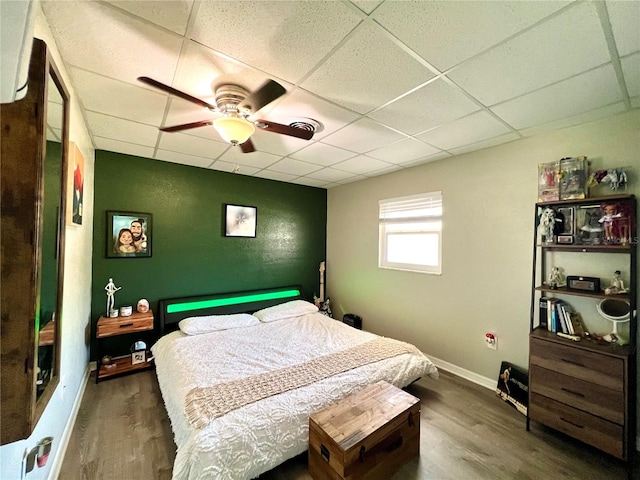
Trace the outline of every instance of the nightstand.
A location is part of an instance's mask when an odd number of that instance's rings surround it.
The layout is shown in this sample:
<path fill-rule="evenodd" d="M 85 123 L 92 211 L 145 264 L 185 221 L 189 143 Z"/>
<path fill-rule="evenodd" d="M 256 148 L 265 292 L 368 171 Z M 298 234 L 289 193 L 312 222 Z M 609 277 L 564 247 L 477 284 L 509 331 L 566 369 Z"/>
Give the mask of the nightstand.
<path fill-rule="evenodd" d="M 132 372 L 151 368 L 153 365 L 152 361 L 147 360 L 139 363 L 132 363 L 132 357 L 130 353 L 129 354 L 116 357 L 112 357 L 113 363 L 110 365 L 101 365 L 102 353 L 102 340 L 110 337 L 124 335 L 129 335 L 141 332 L 145 332 L 153 330 L 154 326 L 154 320 L 153 313 L 150 309 L 147 313 L 134 312 L 131 316 L 110 318 L 102 316 L 98 321 L 96 334 L 97 342 L 97 363 L 96 384 L 102 379 L 109 378 Z M 145 351 L 145 358 L 149 358 L 149 353 Z"/>

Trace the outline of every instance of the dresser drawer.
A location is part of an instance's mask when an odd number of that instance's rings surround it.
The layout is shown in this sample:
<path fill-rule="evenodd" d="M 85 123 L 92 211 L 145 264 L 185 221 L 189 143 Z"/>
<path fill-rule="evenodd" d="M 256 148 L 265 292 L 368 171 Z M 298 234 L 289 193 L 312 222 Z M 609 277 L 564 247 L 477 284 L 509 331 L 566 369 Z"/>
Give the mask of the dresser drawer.
<path fill-rule="evenodd" d="M 530 387 L 531 391 L 560 402 L 569 404 L 576 408 L 619 424 L 624 424 L 625 414 L 625 400 L 623 391 L 608 388 L 573 377 L 532 365 L 530 369 Z"/>
<path fill-rule="evenodd" d="M 622 459 L 626 459 L 626 453 L 624 449 L 624 428 L 620 425 L 599 418 L 532 392 L 528 409 L 530 419 L 544 424 L 604 451 Z"/>
<path fill-rule="evenodd" d="M 530 367 L 537 366 L 614 390 L 623 392 L 625 375 L 624 361 L 621 359 L 552 342 L 534 338 L 530 338 Z"/>

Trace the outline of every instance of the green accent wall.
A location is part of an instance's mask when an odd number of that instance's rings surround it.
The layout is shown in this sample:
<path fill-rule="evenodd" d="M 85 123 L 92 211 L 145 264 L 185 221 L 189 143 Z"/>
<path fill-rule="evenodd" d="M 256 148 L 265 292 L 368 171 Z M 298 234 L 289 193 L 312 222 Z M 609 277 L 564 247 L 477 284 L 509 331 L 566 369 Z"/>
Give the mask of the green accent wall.
<path fill-rule="evenodd" d="M 319 289 L 319 265 L 326 255 L 327 191 L 323 189 L 292 184 L 103 151 L 96 151 L 93 232 L 92 315 L 92 345 L 95 346 L 95 324 L 106 308 L 106 296 L 104 288 L 111 276 L 120 290 L 115 295 L 115 306 L 135 305 L 140 298 L 148 299 L 155 313 L 159 299 L 297 285 L 301 285 L 304 297 L 310 300 Z M 107 213 L 111 211 L 151 213 L 152 217 L 151 248 L 152 256 L 148 258 L 106 258 Z M 225 203 L 257 207 L 257 238 L 225 237 L 223 231 L 224 207 Z"/>

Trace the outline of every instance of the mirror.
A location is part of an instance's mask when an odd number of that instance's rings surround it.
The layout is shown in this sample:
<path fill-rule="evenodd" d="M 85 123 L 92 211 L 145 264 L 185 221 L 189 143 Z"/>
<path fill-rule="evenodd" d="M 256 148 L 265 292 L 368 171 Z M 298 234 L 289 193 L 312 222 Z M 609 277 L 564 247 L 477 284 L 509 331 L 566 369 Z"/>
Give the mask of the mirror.
<path fill-rule="evenodd" d="M 69 145 L 69 95 L 43 41 L 34 39 L 29 69 L 28 91 L 23 99 L 3 105 L 0 130 L 2 203 L 0 244 L 2 249 L 1 262 L 0 301 L 2 334 L 0 340 L 2 362 L 0 392 L 1 398 L 0 445 L 27 438 L 32 432 L 58 385 L 60 376 L 61 331 L 63 327 L 62 298 L 64 279 L 64 254 Z"/>

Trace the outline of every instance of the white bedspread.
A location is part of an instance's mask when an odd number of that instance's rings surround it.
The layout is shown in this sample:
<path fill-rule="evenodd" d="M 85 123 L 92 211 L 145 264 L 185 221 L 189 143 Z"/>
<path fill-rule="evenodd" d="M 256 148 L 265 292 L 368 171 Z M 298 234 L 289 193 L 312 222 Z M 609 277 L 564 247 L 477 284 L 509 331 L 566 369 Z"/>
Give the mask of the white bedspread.
<path fill-rule="evenodd" d="M 185 397 L 191 389 L 239 379 L 307 361 L 363 343 L 377 336 L 360 331 L 315 312 L 298 318 L 199 335 L 189 336 L 178 331 L 161 338 L 152 348 L 159 383 L 178 447 L 173 473 L 173 480 L 218 479 L 250 479 L 305 451 L 308 445 L 308 421 L 309 415 L 372 383 L 383 380 L 402 388 L 423 375 L 437 376 L 437 370 L 427 357 L 405 354 L 351 370 L 310 385 L 247 405 L 215 419 L 206 427 L 197 429 L 190 426 L 185 415 Z"/>

